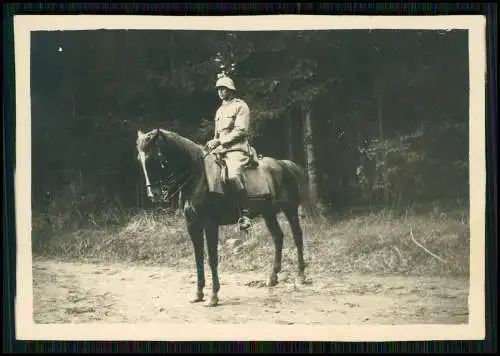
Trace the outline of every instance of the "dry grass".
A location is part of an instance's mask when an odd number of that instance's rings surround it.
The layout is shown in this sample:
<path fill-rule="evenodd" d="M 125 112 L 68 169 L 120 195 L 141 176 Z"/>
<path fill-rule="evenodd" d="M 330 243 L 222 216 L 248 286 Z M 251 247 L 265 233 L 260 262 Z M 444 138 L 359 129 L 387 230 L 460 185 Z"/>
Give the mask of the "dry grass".
<path fill-rule="evenodd" d="M 305 256 L 309 271 L 317 273 L 346 273 L 350 272 L 371 273 L 388 273 L 426 275 L 467 275 L 469 271 L 469 235 L 468 216 L 463 213 L 431 213 L 424 215 L 408 214 L 400 217 L 386 210 L 342 219 L 323 218 L 315 224 L 303 220 Z M 191 242 L 187 234 L 183 220 L 175 214 L 160 211 L 142 213 L 120 217 L 120 223 L 112 226 L 103 223 L 74 231 L 70 230 L 38 234 L 34 225 L 33 252 L 37 256 L 104 261 L 139 262 L 143 264 L 156 264 L 194 268 L 194 257 Z M 234 226 L 222 227 L 220 237 L 220 269 L 236 271 L 269 270 L 274 256 L 274 249 L 271 237 L 262 220 L 258 218 L 250 235 L 244 235 L 236 232 Z M 283 216 L 279 216 L 280 223 L 285 233 L 285 241 L 283 251 L 283 269 L 294 272 L 297 266 L 296 251 L 289 227 Z M 432 253 L 426 252 L 419 244 Z M 411 240 L 411 230 L 415 241 Z"/>

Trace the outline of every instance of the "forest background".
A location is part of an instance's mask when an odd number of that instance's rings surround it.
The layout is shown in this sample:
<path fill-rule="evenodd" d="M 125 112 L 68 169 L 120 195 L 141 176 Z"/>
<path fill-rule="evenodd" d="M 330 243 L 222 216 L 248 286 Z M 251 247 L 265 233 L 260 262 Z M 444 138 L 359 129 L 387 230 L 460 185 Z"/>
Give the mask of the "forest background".
<path fill-rule="evenodd" d="M 296 160 L 307 172 L 311 189 L 325 218 L 332 224 L 346 217 L 352 218 L 385 211 L 395 217 L 431 214 L 436 219 L 460 217 L 460 226 L 468 240 L 469 79 L 467 31 L 383 30 L 275 31 L 240 32 L 207 31 L 98 30 L 89 31 L 31 32 L 32 200 L 34 250 L 69 255 L 83 254 L 74 237 L 65 247 L 48 241 L 55 236 L 86 229 L 126 227 L 148 212 L 176 210 L 175 202 L 158 207 L 147 199 L 143 175 L 136 157 L 135 139 L 139 129 L 146 131 L 158 127 L 175 131 L 199 143 L 204 143 L 212 137 L 215 111 L 220 103 L 214 85 L 220 70 L 234 67 L 233 78 L 238 90 L 238 96 L 247 102 L 251 111 L 251 143 L 261 155 Z M 465 258 L 464 240 L 456 244 Z"/>

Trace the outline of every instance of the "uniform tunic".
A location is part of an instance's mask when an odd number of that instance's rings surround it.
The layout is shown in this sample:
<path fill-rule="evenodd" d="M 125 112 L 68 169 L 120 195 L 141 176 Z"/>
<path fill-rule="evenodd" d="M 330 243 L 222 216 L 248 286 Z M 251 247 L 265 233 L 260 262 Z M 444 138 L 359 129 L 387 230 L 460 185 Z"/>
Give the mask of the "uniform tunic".
<path fill-rule="evenodd" d="M 228 170 L 228 179 L 235 178 L 241 167 L 247 163 L 249 159 L 249 147 L 248 136 L 250 113 L 248 105 L 242 100 L 234 97 L 233 99 L 223 102 L 216 112 L 215 117 L 215 132 L 214 137 L 220 141 L 222 147 L 222 151 L 229 151 L 225 153 L 225 160 Z"/>

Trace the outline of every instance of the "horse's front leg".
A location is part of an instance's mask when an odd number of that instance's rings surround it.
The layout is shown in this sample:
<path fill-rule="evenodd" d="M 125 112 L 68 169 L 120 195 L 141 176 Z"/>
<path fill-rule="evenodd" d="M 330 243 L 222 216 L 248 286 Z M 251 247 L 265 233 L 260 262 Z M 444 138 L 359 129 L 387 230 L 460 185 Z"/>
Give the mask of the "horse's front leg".
<path fill-rule="evenodd" d="M 203 230 L 202 225 L 195 221 L 187 220 L 187 229 L 193 245 L 197 274 L 197 289 L 195 297 L 190 302 L 194 303 L 203 301 L 204 293 L 203 295 L 203 290 L 205 286 L 204 263 L 204 251 Z"/>
<path fill-rule="evenodd" d="M 208 306 L 215 307 L 218 303 L 218 293 L 220 289 L 220 284 L 218 274 L 218 252 L 219 230 L 218 226 L 214 224 L 208 223 L 205 229 L 207 244 L 209 263 L 211 269 L 212 281 L 212 294 Z"/>

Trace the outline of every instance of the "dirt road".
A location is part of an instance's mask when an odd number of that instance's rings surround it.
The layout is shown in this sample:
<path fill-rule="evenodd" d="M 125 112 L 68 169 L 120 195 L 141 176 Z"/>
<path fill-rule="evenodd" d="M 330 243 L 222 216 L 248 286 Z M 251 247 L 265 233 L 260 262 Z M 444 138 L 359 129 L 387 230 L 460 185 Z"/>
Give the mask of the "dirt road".
<path fill-rule="evenodd" d="M 166 267 L 147 267 L 138 265 L 75 263 L 46 260 L 35 260 L 33 265 L 34 319 L 36 323 L 65 323 L 190 322 L 238 323 L 265 322 L 280 324 L 388 324 L 440 323 L 453 324 L 468 323 L 468 279 L 395 276 L 333 275 L 308 275 L 312 283 L 304 285 L 294 285 L 295 273 L 281 272 L 280 283 L 274 288 L 265 287 L 266 272 L 236 273 L 221 271 L 220 307 L 212 308 L 206 307 L 211 286 L 209 268 L 206 276 L 207 282 L 205 303 L 191 304 L 188 301 L 195 291 L 196 277 L 194 270 L 170 269 Z"/>

